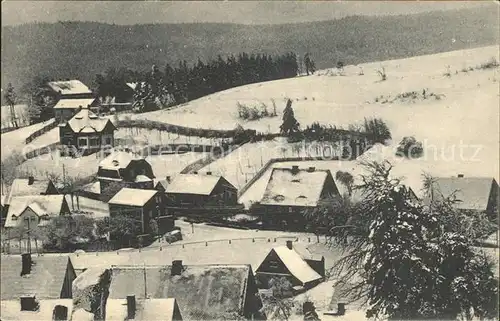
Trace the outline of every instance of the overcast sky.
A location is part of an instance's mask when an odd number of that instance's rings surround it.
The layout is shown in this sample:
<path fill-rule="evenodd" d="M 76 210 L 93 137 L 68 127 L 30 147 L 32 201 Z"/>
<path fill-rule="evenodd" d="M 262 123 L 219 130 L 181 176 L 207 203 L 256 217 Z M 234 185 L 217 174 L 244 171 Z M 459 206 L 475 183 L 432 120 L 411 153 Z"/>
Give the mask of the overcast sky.
<path fill-rule="evenodd" d="M 388 2 L 374 1 L 365 2 L 347 1 L 342 2 L 338 1 L 333 2 L 307 1 L 296 2 L 288 1 L 223 1 L 219 2 L 211 1 L 188 2 L 182 1 L 167 2 L 133 1 L 26 1 L 8 0 L 2 2 L 2 25 L 13 25 L 36 21 L 45 22 L 52 22 L 72 20 L 81 21 L 95 21 L 107 23 L 122 24 L 171 23 L 206 22 L 241 23 L 246 24 L 287 23 L 311 21 L 329 20 L 351 15 L 387 15 L 415 13 L 428 11 L 458 9 L 489 5 L 496 6 L 493 2 L 485 1 L 477 2 L 457 1 L 423 2 L 411 1 L 401 2 L 392 1 Z"/>

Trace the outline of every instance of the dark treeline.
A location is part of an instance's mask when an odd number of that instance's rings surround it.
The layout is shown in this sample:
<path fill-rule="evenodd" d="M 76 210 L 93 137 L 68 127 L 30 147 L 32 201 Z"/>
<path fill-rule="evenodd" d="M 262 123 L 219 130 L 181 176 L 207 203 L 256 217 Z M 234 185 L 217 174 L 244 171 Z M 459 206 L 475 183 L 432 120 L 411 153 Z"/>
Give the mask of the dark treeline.
<path fill-rule="evenodd" d="M 151 71 L 142 74 L 130 70 L 122 69 L 118 70 L 110 69 L 105 75 L 97 74 L 94 84 L 94 88 L 99 97 L 111 96 L 116 97 L 117 102 L 126 99 L 129 94 L 125 82 L 137 82 L 134 95 L 135 106 L 141 111 L 155 110 L 163 107 L 186 102 L 207 95 L 234 87 L 259 82 L 294 77 L 298 74 L 299 67 L 296 54 L 290 53 L 273 57 L 265 54 L 252 54 L 242 53 L 237 56 L 231 55 L 225 59 L 220 56 L 216 59 L 205 63 L 200 58 L 196 64 L 189 66 L 185 60 L 174 66 L 167 64 L 163 71 L 154 65 Z"/>

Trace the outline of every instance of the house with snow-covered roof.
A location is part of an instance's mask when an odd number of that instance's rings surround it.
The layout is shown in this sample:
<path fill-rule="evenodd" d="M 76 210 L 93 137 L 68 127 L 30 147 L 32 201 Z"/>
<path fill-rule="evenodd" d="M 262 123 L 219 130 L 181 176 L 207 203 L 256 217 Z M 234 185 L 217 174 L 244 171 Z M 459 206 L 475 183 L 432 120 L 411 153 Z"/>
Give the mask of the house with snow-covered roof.
<path fill-rule="evenodd" d="M 94 97 L 93 91 L 79 80 L 67 80 L 55 81 L 48 82 L 47 85 L 48 89 L 53 93 L 57 100 L 57 104 L 53 107 L 55 119 L 62 123 L 68 120 L 82 108 L 89 108 L 97 111 L 101 102 Z"/>
<path fill-rule="evenodd" d="M 12 198 L 10 202 L 5 222 L 5 228 L 11 228 L 23 226 L 28 228 L 47 225 L 51 218 L 70 214 L 70 209 L 64 195 L 30 195 L 26 196 L 17 196 Z"/>
<path fill-rule="evenodd" d="M 212 171 L 202 175 L 196 172 L 192 174 L 179 174 L 174 177 L 167 180 L 165 191 L 167 207 L 172 211 L 187 211 L 203 213 L 210 213 L 214 211 L 218 212 L 228 210 L 228 211 L 241 208 L 237 201 L 237 188 L 234 186 L 222 176 L 212 175 Z"/>
<path fill-rule="evenodd" d="M 305 221 L 302 214 L 303 210 L 317 207 L 323 200 L 333 197 L 339 196 L 339 191 L 336 185 L 330 170 L 323 170 L 310 167 L 306 169 L 302 169 L 295 165 L 290 168 L 273 168 L 270 178 L 268 182 L 262 198 L 253 208 L 256 214 L 260 214 L 265 222 L 272 225 L 285 223 L 300 226 L 305 226 Z"/>
<path fill-rule="evenodd" d="M 272 248 L 259 266 L 256 271 L 256 277 L 259 287 L 264 288 L 270 288 L 273 279 L 285 278 L 290 282 L 295 292 L 300 292 L 316 285 L 324 279 L 325 273 L 325 264 L 324 257 L 319 258 L 311 256 L 308 257 L 294 245 L 292 241 L 286 241 L 286 245 Z"/>
<path fill-rule="evenodd" d="M 114 145 L 114 132 L 116 128 L 112 122 L 108 119 L 99 117 L 87 108 L 82 109 L 68 121 L 59 125 L 60 144 L 68 147 L 71 152 L 78 151 L 83 155 L 86 155 L 107 148 L 111 149 Z"/>

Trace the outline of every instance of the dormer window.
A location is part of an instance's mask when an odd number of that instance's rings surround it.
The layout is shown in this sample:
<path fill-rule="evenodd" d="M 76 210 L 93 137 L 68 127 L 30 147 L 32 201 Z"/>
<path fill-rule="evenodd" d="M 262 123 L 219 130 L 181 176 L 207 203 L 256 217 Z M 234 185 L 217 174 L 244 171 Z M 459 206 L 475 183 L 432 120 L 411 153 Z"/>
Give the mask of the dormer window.
<path fill-rule="evenodd" d="M 39 308 L 39 304 L 36 299 L 34 295 L 32 296 L 22 296 L 20 299 L 21 311 L 37 311 Z"/>
<path fill-rule="evenodd" d="M 11 218 L 12 220 L 16 220 L 19 218 L 15 215 L 12 215 Z"/>
<path fill-rule="evenodd" d="M 300 179 L 294 179 L 290 182 L 296 183 L 300 183 Z"/>
<path fill-rule="evenodd" d="M 277 195 L 273 197 L 274 201 L 279 202 L 283 202 L 285 199 L 286 198 L 282 195 Z"/>

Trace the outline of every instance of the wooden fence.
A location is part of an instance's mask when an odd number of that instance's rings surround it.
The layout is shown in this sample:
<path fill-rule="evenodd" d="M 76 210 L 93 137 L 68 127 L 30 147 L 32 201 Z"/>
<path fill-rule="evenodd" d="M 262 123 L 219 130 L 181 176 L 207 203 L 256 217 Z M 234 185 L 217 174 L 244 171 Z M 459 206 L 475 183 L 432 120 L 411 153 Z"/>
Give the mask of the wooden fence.
<path fill-rule="evenodd" d="M 58 126 L 58 122 L 54 119 L 54 120 L 40 129 L 36 131 L 31 134 L 26 138 L 25 143 L 28 144 L 32 142 L 33 140 L 47 132 L 57 127 Z"/>

